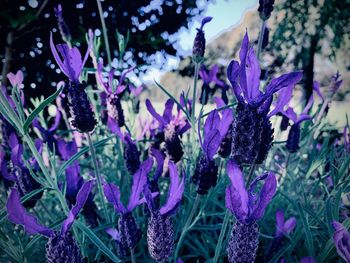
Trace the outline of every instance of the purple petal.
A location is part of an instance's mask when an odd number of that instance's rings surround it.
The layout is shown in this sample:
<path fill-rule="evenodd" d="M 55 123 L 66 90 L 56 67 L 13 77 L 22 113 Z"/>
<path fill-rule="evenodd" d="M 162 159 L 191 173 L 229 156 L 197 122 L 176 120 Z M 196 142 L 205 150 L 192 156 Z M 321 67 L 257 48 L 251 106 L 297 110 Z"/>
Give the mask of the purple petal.
<path fill-rule="evenodd" d="M 333 220 L 332 224 L 335 230 L 334 235 L 333 233 L 333 238 L 337 251 L 337 252 L 346 262 L 350 262 L 350 235 L 348 231 L 341 223 L 334 221 Z"/>
<path fill-rule="evenodd" d="M 169 123 L 171 121 L 172 117 L 172 113 L 174 102 L 172 99 L 168 99 L 165 104 L 165 108 L 163 114 L 163 116 L 162 116 L 166 123 Z"/>
<path fill-rule="evenodd" d="M 63 140 L 59 140 L 58 143 L 58 150 L 60 154 L 64 160 L 68 160 L 70 158 L 75 154 L 77 153 L 77 146 L 75 142 L 76 141 L 66 142 Z"/>
<path fill-rule="evenodd" d="M 111 91 L 110 87 L 104 82 L 102 73 L 103 71 L 103 63 L 102 61 L 98 63 L 97 68 L 97 75 L 96 73 L 97 79 L 100 85 L 104 87 L 107 92 L 110 93 Z"/>
<path fill-rule="evenodd" d="M 309 256 L 307 257 L 303 257 L 300 262 L 301 263 L 316 263 L 316 261 L 313 257 Z"/>
<path fill-rule="evenodd" d="M 107 121 L 107 125 L 111 132 L 115 134 L 118 134 L 120 131 L 120 127 L 118 125 L 117 121 L 113 118 L 109 116 L 108 115 Z"/>
<path fill-rule="evenodd" d="M 202 20 L 200 29 L 202 30 L 205 24 L 209 22 L 214 18 L 212 17 L 208 16 L 203 19 Z"/>
<path fill-rule="evenodd" d="M 227 76 L 231 84 L 235 95 L 237 99 L 240 103 L 244 103 L 244 100 L 242 96 L 242 90 L 237 81 L 238 81 L 238 77 L 240 70 L 240 66 L 238 62 L 234 60 L 232 60 L 229 65 L 227 69 Z"/>
<path fill-rule="evenodd" d="M 11 73 L 11 72 L 7 74 L 7 78 L 8 78 L 10 82 L 12 87 L 15 87 L 20 88 L 20 86 L 23 82 L 23 72 L 20 70 L 18 70 L 16 74 Z"/>
<path fill-rule="evenodd" d="M 276 92 L 283 88 L 291 86 L 295 86 L 301 79 L 303 75 L 303 71 L 295 71 L 297 72 L 293 72 L 285 74 L 284 74 L 277 78 L 275 78 L 266 86 L 265 90 L 266 90 L 265 94 L 258 98 L 255 102 L 259 105 L 268 98 L 270 97 Z"/>
<path fill-rule="evenodd" d="M 239 54 L 241 64 L 239 74 L 239 82 L 241 89 L 246 96 L 248 92 L 247 82 L 246 69 L 245 70 L 247 56 L 249 48 L 249 42 L 248 33 L 246 32 L 244 36 Z"/>
<path fill-rule="evenodd" d="M 146 184 L 143 191 L 143 194 L 148 207 L 152 214 L 155 210 L 156 210 L 156 208 L 153 198 L 151 190 L 150 192 L 149 184 Z"/>
<path fill-rule="evenodd" d="M 79 74 L 78 77 L 79 79 L 79 76 L 89 56 L 89 54 L 92 48 L 93 44 L 93 32 L 90 28 L 88 31 L 88 45 L 87 50 L 85 54 L 84 58 L 80 65 L 80 68 L 78 70 Z M 78 53 L 79 51 L 79 56 L 81 56 L 79 50 Z"/>
<path fill-rule="evenodd" d="M 175 164 L 171 161 L 169 161 L 168 166 L 169 166 L 170 186 L 167 200 L 164 206 L 160 208 L 160 214 L 164 215 L 168 215 L 174 212 L 174 211 L 182 199 L 183 194 L 184 190 L 184 175 L 181 180 L 181 181 Z"/>
<path fill-rule="evenodd" d="M 66 66 L 61 59 L 57 51 L 54 42 L 53 44 L 53 39 L 52 32 L 50 32 L 50 47 L 54 57 L 60 69 L 65 75 L 69 77 L 69 73 L 67 68 L 66 67 Z"/>
<path fill-rule="evenodd" d="M 294 86 L 292 85 L 282 89 L 279 93 L 277 99 L 275 107 L 268 115 L 268 117 L 269 117 L 273 116 L 282 111 L 283 111 L 284 106 L 288 104 L 290 101 L 292 97 L 292 94 Z"/>
<path fill-rule="evenodd" d="M 260 80 L 260 76 L 261 72 L 259 62 L 254 52 L 254 51 L 253 47 L 249 48 L 247 56 L 245 61 L 246 81 L 246 86 L 247 98 L 246 96 L 247 101 L 252 101 L 261 95 L 261 91 L 259 89 Z M 242 69 L 243 71 L 243 66 Z"/>
<path fill-rule="evenodd" d="M 63 58 L 63 62 L 67 71 L 68 75 L 67 75 L 69 79 L 75 81 L 79 81 L 79 77 L 82 69 L 82 60 L 81 55 L 77 47 L 73 47 L 71 48 L 66 44 L 58 44 L 56 46 L 58 50 L 61 54 Z"/>
<path fill-rule="evenodd" d="M 148 99 L 147 98 L 145 102 L 148 112 L 149 110 L 149 112 L 160 124 L 165 126 L 167 123 L 155 110 L 150 100 Z"/>
<path fill-rule="evenodd" d="M 67 168 L 65 172 L 66 180 L 66 195 L 73 198 L 76 196 L 79 190 L 83 184 L 84 182 L 83 178 L 80 175 L 80 167 L 78 163 L 76 161 L 75 163 Z"/>
<path fill-rule="evenodd" d="M 259 199 L 256 204 L 255 208 L 252 213 L 251 218 L 252 220 L 256 221 L 260 219 L 264 214 L 266 208 L 269 203 L 272 199 L 276 191 L 277 185 L 276 176 L 272 173 L 268 173 L 267 178 L 266 176 L 265 182 L 261 190 L 259 197 Z"/>
<path fill-rule="evenodd" d="M 283 234 L 284 226 L 284 212 L 282 210 L 278 210 L 276 213 L 276 236 L 281 236 L 282 232 Z"/>
<path fill-rule="evenodd" d="M 164 155 L 158 150 L 154 148 L 151 148 L 151 155 L 155 158 L 157 163 L 157 167 L 153 177 L 154 180 L 157 181 L 159 177 L 163 174 L 164 159 Z"/>
<path fill-rule="evenodd" d="M 48 228 L 38 223 L 37 219 L 28 213 L 25 209 L 21 203 L 20 199 L 20 195 L 17 189 L 13 188 L 11 192 L 6 205 L 8 216 L 8 218 L 12 223 L 17 224 L 23 225 L 26 231 L 27 232 L 32 235 L 33 234 L 38 234 L 38 233 L 48 237 L 51 235 L 52 231 Z"/>
<path fill-rule="evenodd" d="M 117 232 L 119 231 L 113 228 L 108 228 L 104 231 L 107 231 L 105 232 L 111 236 L 113 240 L 120 241 L 121 236 L 119 232 Z"/>
<path fill-rule="evenodd" d="M 315 81 L 313 83 L 313 90 L 316 91 L 316 92 L 318 95 L 322 100 L 323 102 L 324 100 L 324 98 L 322 94 L 320 89 L 320 85 L 319 82 Z"/>
<path fill-rule="evenodd" d="M 61 114 L 59 110 L 57 110 L 54 123 L 49 129 L 48 131 L 52 132 L 56 130 L 58 127 L 61 120 Z"/>
<path fill-rule="evenodd" d="M 298 118 L 296 122 L 295 123 L 295 124 L 299 124 L 304 121 L 312 119 L 313 118 L 309 115 L 305 114 L 301 114 Z"/>
<path fill-rule="evenodd" d="M 147 175 L 150 171 L 152 168 L 153 163 L 153 159 L 149 158 L 141 164 L 139 169 L 138 170 L 133 176 L 133 181 L 131 193 L 128 204 L 127 209 L 130 212 L 136 207 L 140 199 L 140 195 L 142 192 L 146 183 L 147 183 Z"/>
<path fill-rule="evenodd" d="M 116 212 L 123 214 L 127 212 L 127 211 L 122 203 L 120 199 L 120 193 L 119 188 L 115 185 L 111 183 L 106 183 L 108 184 L 104 184 L 103 189 L 105 195 L 108 201 L 114 205 L 114 210 L 115 208 Z"/>
<path fill-rule="evenodd" d="M 285 222 L 284 227 L 284 231 L 286 234 L 290 234 L 293 230 L 295 227 L 297 223 L 297 221 L 295 217 L 291 217 L 293 218 L 290 218 Z"/>
<path fill-rule="evenodd" d="M 231 210 L 231 211 L 239 220 L 244 222 L 248 215 L 248 192 L 247 192 L 244 184 L 243 173 L 239 167 L 234 161 L 230 160 L 227 165 L 227 173 L 231 182 L 231 186 L 226 191 L 226 207 Z"/>
<path fill-rule="evenodd" d="M 208 159 L 212 160 L 213 157 L 216 153 L 220 145 L 223 138 L 222 137 L 218 129 L 214 129 L 204 136 L 204 140 L 202 148 Z"/>
<path fill-rule="evenodd" d="M 89 181 L 84 183 L 80 190 L 79 191 L 76 198 L 76 203 L 69 212 L 67 218 L 63 223 L 61 230 L 62 234 L 66 233 L 70 228 L 74 221 L 76 217 L 79 213 L 88 198 L 93 186 L 93 179 Z"/>
<path fill-rule="evenodd" d="M 295 112 L 292 107 L 289 107 L 286 111 L 280 112 L 287 117 L 295 123 L 297 122 L 298 118 L 297 119 L 297 114 Z"/>
<path fill-rule="evenodd" d="M 212 81 L 211 80 L 208 73 L 207 74 L 207 70 L 205 66 L 203 64 L 200 68 L 199 73 L 199 75 L 204 83 L 208 84 Z"/>
<path fill-rule="evenodd" d="M 213 129 L 217 129 L 220 123 L 220 117 L 217 110 L 214 110 L 210 112 L 205 122 L 204 127 L 204 137 L 210 133 Z"/>
<path fill-rule="evenodd" d="M 307 104 L 302 112 L 302 114 L 307 114 L 309 112 L 313 105 L 314 101 L 314 98 L 312 93 L 309 99 Z"/>

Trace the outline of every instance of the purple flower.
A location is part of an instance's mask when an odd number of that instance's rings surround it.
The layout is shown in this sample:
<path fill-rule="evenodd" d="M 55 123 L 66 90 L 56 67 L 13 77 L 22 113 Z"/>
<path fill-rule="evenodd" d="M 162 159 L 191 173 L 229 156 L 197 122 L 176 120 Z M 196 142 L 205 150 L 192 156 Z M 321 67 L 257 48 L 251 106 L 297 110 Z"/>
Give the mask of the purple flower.
<path fill-rule="evenodd" d="M 174 228 L 170 216 L 175 213 L 176 209 L 181 202 L 184 189 L 184 175 L 180 181 L 180 178 L 176 166 L 172 161 L 169 161 L 170 189 L 169 187 L 167 202 L 162 207 L 158 208 L 154 201 L 154 198 L 151 192 L 147 186 L 145 187 L 144 192 L 145 198 L 151 212 L 151 216 L 148 222 L 147 237 L 148 249 L 151 257 L 157 261 L 167 261 L 172 254 L 174 249 Z"/>
<path fill-rule="evenodd" d="M 260 76 L 261 72 L 258 59 L 255 54 L 253 47 L 249 47 L 249 43 L 248 34 L 246 33 L 243 40 L 239 55 L 241 64 L 237 61 L 233 60 L 229 65 L 227 70 L 227 74 L 233 88 L 236 97 L 238 101 L 238 105 L 236 109 L 236 117 L 234 121 L 232 135 L 232 157 L 237 163 L 250 165 L 254 163 L 260 164 L 264 161 L 271 146 L 273 136 L 273 132 L 271 127 L 271 123 L 269 119 L 272 115 L 266 115 L 269 111 L 273 98 L 273 94 L 283 88 L 293 86 L 303 77 L 301 72 L 294 72 L 283 75 L 270 81 L 265 88 L 265 93 L 261 92 L 259 88 L 260 84 Z"/>
<path fill-rule="evenodd" d="M 61 119 L 61 114 L 59 110 L 57 110 L 57 111 L 54 122 L 50 128 L 46 129 L 42 126 L 37 118 L 33 121 L 32 125 L 40 131 L 44 143 L 48 143 L 47 144 L 51 151 L 53 151 L 55 147 L 56 150 L 57 148 L 57 137 L 56 139 L 55 133 L 60 123 Z"/>
<path fill-rule="evenodd" d="M 89 39 L 88 48 L 83 60 L 82 59 L 80 51 L 75 47 L 71 48 L 66 44 L 60 44 L 55 46 L 53 42 L 52 32 L 50 36 L 50 47 L 56 61 L 61 70 L 68 78 L 70 82 L 68 88 L 68 93 L 67 93 L 69 104 L 70 112 L 72 119 L 72 125 L 82 133 L 92 131 L 97 123 L 95 119 L 93 110 L 92 109 L 85 90 L 86 85 L 79 82 L 79 77 L 86 62 L 92 47 L 92 42 L 93 34 L 91 30 L 89 30 Z M 62 56 L 63 60 L 62 60 L 57 51 L 56 46 Z"/>
<path fill-rule="evenodd" d="M 303 257 L 300 262 L 301 263 L 316 263 L 316 261 L 313 257 L 309 256 L 305 257 Z"/>
<path fill-rule="evenodd" d="M 220 146 L 222 141 L 225 137 L 229 129 L 232 119 L 233 115 L 231 110 L 223 111 L 222 119 L 217 110 L 213 110 L 208 116 L 205 122 L 204 127 L 204 136 L 203 141 L 200 135 L 200 131 L 198 131 L 200 144 L 202 149 L 202 154 L 198 161 L 197 161 L 194 173 L 192 177 L 192 182 L 197 186 L 196 190 L 198 194 L 206 194 L 210 188 L 215 186 L 217 181 L 218 167 L 215 162 L 213 158 L 217 152 Z M 198 127 L 200 123 L 200 119 L 198 120 Z"/>
<path fill-rule="evenodd" d="M 13 87 L 17 87 L 18 89 L 22 88 L 24 76 L 23 78 L 23 72 L 20 70 L 18 70 L 16 74 L 12 73 L 11 72 L 7 74 L 7 78 L 8 78 L 12 86 Z"/>
<path fill-rule="evenodd" d="M 31 235 L 36 234 L 40 234 L 49 238 L 46 248 L 46 257 L 49 262 L 66 262 L 79 263 L 83 261 L 79 248 L 75 240 L 69 231 L 75 219 L 79 213 L 90 193 L 93 185 L 93 181 L 87 181 L 81 188 L 76 198 L 76 203 L 69 212 L 67 217 L 63 223 L 60 231 L 54 231 L 40 224 L 35 217 L 29 214 L 22 205 L 20 199 L 20 195 L 17 189 L 13 188 L 8 199 L 6 206 L 7 207 L 8 219 L 13 223 L 23 225 L 27 233 Z"/>
<path fill-rule="evenodd" d="M 271 13 L 273 10 L 274 0 L 259 0 L 259 5 L 258 10 L 260 17 L 262 20 L 266 20 L 270 17 Z"/>
<path fill-rule="evenodd" d="M 332 224 L 335 231 L 333 235 L 333 239 L 338 253 L 346 262 L 350 262 L 350 234 L 348 230 L 340 223 L 333 220 Z"/>
<path fill-rule="evenodd" d="M 108 117 L 108 126 L 112 132 L 117 124 L 120 128 L 125 125 L 125 120 L 123 111 L 121 103 L 121 97 L 126 87 L 123 83 L 125 78 L 127 74 L 134 69 L 134 67 L 124 72 L 121 76 L 117 85 L 113 84 L 114 70 L 115 69 L 111 69 L 108 74 L 108 81 L 106 82 L 104 81 L 102 73 L 103 67 L 103 62 L 99 62 L 97 69 L 97 78 L 101 86 L 103 86 L 107 94 L 106 98 L 106 102 Z"/>
<path fill-rule="evenodd" d="M 277 210 L 276 215 L 276 232 L 275 236 L 277 237 L 281 237 L 287 235 L 288 235 L 292 232 L 296 225 L 297 221 L 295 217 L 292 217 L 285 221 L 284 214 L 283 210 Z"/>
<path fill-rule="evenodd" d="M 63 40 L 66 42 L 70 43 L 71 39 L 71 35 L 68 27 L 63 17 L 62 5 L 61 7 L 60 3 L 58 6 L 54 8 L 56 18 L 57 18 L 58 27 Z"/>
<path fill-rule="evenodd" d="M 208 71 L 204 65 L 202 65 L 199 71 L 199 74 L 203 82 L 201 93 L 199 100 L 203 105 L 206 105 L 210 96 L 213 96 L 216 90 L 216 88 L 221 87 L 225 89 L 226 85 L 222 80 L 218 79 L 217 75 L 219 70 L 218 65 L 216 64 L 209 69 Z M 211 87 L 211 85 L 214 85 L 214 88 Z"/>
<path fill-rule="evenodd" d="M 256 223 L 263 215 L 268 204 L 272 199 L 275 193 L 277 185 L 276 179 L 274 173 L 266 173 L 256 178 L 250 185 L 248 189 L 246 189 L 244 182 L 243 174 L 240 168 L 234 161 L 230 160 L 227 165 L 227 171 L 231 184 L 226 190 L 226 207 L 234 214 L 237 219 L 236 225 L 234 227 L 229 241 L 227 250 L 229 259 L 229 262 L 236 262 L 235 260 L 240 259 L 240 262 L 254 262 L 259 241 L 258 239 L 259 235 L 258 225 Z M 262 180 L 266 180 L 260 191 L 260 194 L 255 193 L 257 183 Z"/>
<path fill-rule="evenodd" d="M 174 102 L 172 99 L 168 99 L 165 104 L 165 108 L 162 116 L 157 113 L 154 108 L 150 100 L 146 99 L 146 107 L 149 112 L 159 124 L 158 128 L 159 132 L 164 134 L 165 148 L 166 152 L 170 159 L 174 161 L 175 163 L 179 161 L 183 155 L 182 143 L 180 138 L 190 127 L 190 125 L 186 119 L 182 117 L 180 109 L 178 109 L 176 116 L 173 116 L 172 113 Z"/>
<path fill-rule="evenodd" d="M 118 187 L 112 183 L 106 183 L 103 187 L 104 193 L 107 199 L 114 207 L 115 211 L 121 215 L 118 221 L 118 231 L 119 235 L 114 235 L 119 238 L 117 238 L 118 252 L 121 257 L 125 257 L 127 249 L 131 249 L 134 248 L 141 238 L 141 232 L 136 223 L 136 221 L 131 212 L 140 204 L 144 202 L 140 197 L 141 194 L 147 181 L 147 175 L 150 171 L 152 167 L 153 163 L 153 159 L 148 159 L 143 162 L 137 172 L 133 176 L 133 182 L 128 204 L 125 208 L 120 199 L 120 192 Z M 114 233 L 117 230 L 113 230 Z"/>
<path fill-rule="evenodd" d="M 197 28 L 197 33 L 195 37 L 192 52 L 192 58 L 195 63 L 200 63 L 202 62 L 204 57 L 205 49 L 206 42 L 204 33 L 203 29 L 204 25 L 212 20 L 212 19 L 213 18 L 208 16 L 203 19 L 201 23 L 201 27 L 199 28 Z"/>

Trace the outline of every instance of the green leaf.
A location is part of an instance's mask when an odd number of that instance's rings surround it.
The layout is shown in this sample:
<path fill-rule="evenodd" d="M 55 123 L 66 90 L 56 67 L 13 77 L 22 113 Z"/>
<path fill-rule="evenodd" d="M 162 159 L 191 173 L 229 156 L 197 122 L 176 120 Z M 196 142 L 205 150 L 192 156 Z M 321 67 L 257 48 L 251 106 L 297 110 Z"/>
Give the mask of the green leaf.
<path fill-rule="evenodd" d="M 26 120 L 23 125 L 23 132 L 26 134 L 28 131 L 28 129 L 32 122 L 39 113 L 48 105 L 54 100 L 55 100 L 58 95 L 60 94 L 63 89 L 63 87 L 61 87 L 53 94 L 47 98 L 37 107 L 32 111 Z"/>
<path fill-rule="evenodd" d="M 105 244 L 95 235 L 93 231 L 80 222 L 79 221 L 75 221 L 75 223 L 74 223 L 91 241 L 99 250 L 107 256 L 114 262 L 121 262 L 121 261 Z"/>
<path fill-rule="evenodd" d="M 62 165 L 57 174 L 57 177 L 61 176 L 68 166 L 69 166 L 76 160 L 81 156 L 89 151 L 89 147 L 88 146 L 84 146 L 79 152 L 74 155 Z M 104 139 L 93 144 L 95 148 L 98 147 L 102 146 L 108 141 L 115 136 L 111 136 L 109 137 Z"/>
<path fill-rule="evenodd" d="M 306 238 L 306 245 L 310 256 L 314 256 L 315 255 L 314 250 L 314 245 L 311 231 L 306 217 L 305 216 L 303 209 L 300 203 L 297 204 L 297 205 L 299 212 L 299 213 L 304 230 Z"/>

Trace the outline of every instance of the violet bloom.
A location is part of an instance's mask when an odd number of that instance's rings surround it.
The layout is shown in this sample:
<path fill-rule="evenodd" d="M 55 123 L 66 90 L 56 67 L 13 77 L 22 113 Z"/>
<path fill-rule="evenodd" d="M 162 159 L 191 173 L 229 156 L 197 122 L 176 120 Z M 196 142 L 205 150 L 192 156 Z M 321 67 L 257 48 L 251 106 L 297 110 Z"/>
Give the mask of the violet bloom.
<path fill-rule="evenodd" d="M 277 186 L 277 182 L 274 173 L 266 173 L 256 178 L 250 185 L 247 190 L 245 186 L 243 174 L 240 168 L 234 161 L 230 160 L 227 165 L 227 171 L 231 184 L 226 190 L 226 206 L 235 216 L 237 220 L 230 237 L 227 250 L 229 262 L 254 262 L 255 259 L 259 241 L 259 233 L 257 221 L 263 217 L 266 207 L 272 199 L 275 193 Z M 257 182 L 264 180 L 265 182 L 260 191 L 260 194 L 255 193 L 257 184 Z"/>
<path fill-rule="evenodd" d="M 72 164 L 67 167 L 65 171 L 66 183 L 66 192 L 65 196 L 70 206 L 76 202 L 76 197 L 79 190 L 84 183 L 84 180 L 80 174 L 80 168 L 79 164 L 76 159 Z M 95 195 L 91 192 L 88 197 L 83 207 L 82 213 L 88 225 L 92 227 L 97 227 L 98 223 L 99 216 L 97 212 L 97 208 L 93 200 Z M 65 161 L 69 160 L 73 155 L 77 153 L 77 146 L 75 141 L 67 142 L 61 139 L 58 143 L 58 151 L 62 157 Z"/>
<path fill-rule="evenodd" d="M 16 187 L 21 197 L 37 189 L 41 188 L 41 186 L 32 176 L 30 171 L 23 162 L 23 147 L 15 134 L 11 134 L 9 141 L 9 144 L 11 148 L 11 159 L 13 167 L 12 170 L 14 178 L 15 176 Z M 40 192 L 24 203 L 24 206 L 28 208 L 34 207 L 36 203 L 42 196 L 42 192 Z M 28 163 L 32 170 L 35 171 L 39 168 L 35 158 L 33 157 L 28 160 Z M 42 148 L 42 143 L 39 139 L 35 141 L 35 146 L 41 154 Z"/>
<path fill-rule="evenodd" d="M 59 30 L 63 40 L 68 43 L 70 43 L 71 39 L 71 35 L 68 27 L 63 17 L 63 12 L 61 4 L 58 5 L 58 6 L 54 8 L 56 19 L 57 17 L 57 22 Z"/>
<path fill-rule="evenodd" d="M 337 252 L 346 262 L 350 262 L 350 234 L 348 230 L 340 223 L 333 220 L 332 224 L 335 231 L 333 235 L 333 238 L 335 246 L 337 250 Z"/>
<path fill-rule="evenodd" d="M 248 34 L 246 33 L 243 40 L 239 55 L 241 64 L 237 61 L 233 60 L 229 65 L 227 72 L 228 78 L 232 84 L 233 90 L 238 101 L 238 105 L 236 109 L 236 115 L 233 126 L 232 139 L 232 157 L 237 163 L 250 165 L 254 163 L 259 165 L 265 160 L 272 143 L 273 133 L 270 120 L 271 115 L 267 116 L 273 99 L 273 94 L 279 90 L 290 86 L 294 86 L 302 78 L 302 72 L 292 72 L 273 79 L 266 85 L 264 93 L 259 90 L 261 72 L 258 59 L 255 54 L 253 47 L 249 47 L 249 43 Z"/>
<path fill-rule="evenodd" d="M 135 248 L 135 247 L 141 238 L 142 235 L 134 217 L 133 218 L 132 212 L 138 205 L 142 203 L 140 196 L 142 192 L 147 181 L 147 176 L 151 169 L 153 164 L 153 159 L 148 159 L 141 164 L 139 169 L 133 176 L 133 182 L 128 204 L 125 208 L 120 199 L 120 192 L 118 187 L 112 183 L 106 183 L 103 187 L 104 193 L 107 199 L 110 203 L 114 205 L 115 212 L 120 214 L 118 222 L 118 230 L 113 229 L 108 231 L 115 234 L 112 236 L 116 239 L 118 247 L 118 253 L 120 257 L 126 257 L 128 250 Z"/>
<path fill-rule="evenodd" d="M 17 189 L 13 188 L 8 199 L 6 206 L 7 207 L 8 219 L 13 223 L 23 225 L 27 233 L 31 235 L 36 234 L 40 234 L 48 238 L 48 241 L 46 247 L 46 257 L 48 262 L 67 263 L 65 262 L 80 263 L 84 262 L 78 245 L 73 236 L 69 231 L 74 221 L 89 195 L 93 185 L 93 181 L 87 181 L 81 188 L 76 198 L 76 203 L 69 212 L 67 217 L 63 223 L 60 231 L 55 231 L 44 226 L 38 222 L 36 218 L 27 212 L 21 203 L 20 198 L 20 194 Z"/>
<path fill-rule="evenodd" d="M 52 126 L 47 129 L 46 129 L 42 126 L 37 118 L 32 122 L 33 126 L 39 130 L 42 137 L 44 143 L 47 143 L 48 147 L 53 153 L 54 147 L 57 151 L 57 139 L 55 135 L 55 133 L 60 123 L 61 119 L 61 114 L 59 110 L 57 108 L 57 112 L 53 123 Z"/>
<path fill-rule="evenodd" d="M 309 256 L 305 257 L 303 257 L 300 262 L 301 263 L 317 263 L 315 259 L 313 257 Z"/>
<path fill-rule="evenodd" d="M 202 149 L 202 153 L 197 162 L 194 173 L 192 177 L 192 182 L 196 185 L 197 189 L 196 188 L 197 193 L 203 195 L 207 193 L 210 188 L 216 186 L 218 171 L 218 167 L 214 160 L 214 156 L 217 152 L 224 137 L 225 137 L 231 123 L 228 119 L 226 121 L 225 117 L 221 118 L 217 110 L 213 110 L 208 116 L 205 122 L 204 127 L 204 131 L 203 142 L 200 135 L 200 131 L 198 131 L 200 144 Z M 232 121 L 232 111 L 227 118 L 231 117 Z M 198 124 L 199 126 L 200 119 Z"/>
<path fill-rule="evenodd" d="M 157 113 L 154 108 L 150 100 L 146 99 L 146 105 L 147 109 L 152 116 L 159 122 L 159 132 L 164 134 L 165 148 L 168 157 L 176 163 L 180 160 L 183 155 L 183 150 L 182 146 L 181 137 L 190 127 L 190 125 L 186 119 L 181 116 L 181 112 L 178 108 L 177 116 L 173 117 L 172 113 L 174 102 L 172 99 L 168 99 L 165 104 L 165 108 L 162 116 Z"/>
<path fill-rule="evenodd" d="M 56 45 L 53 43 L 52 32 L 50 36 L 50 44 L 51 50 L 56 61 L 61 70 L 69 79 L 69 83 L 67 93 L 69 104 L 70 112 L 72 119 L 72 126 L 78 129 L 79 132 L 83 133 L 92 131 L 97 123 L 92 109 L 86 93 L 85 91 L 86 85 L 85 83 L 80 83 L 79 78 L 90 52 L 92 45 L 93 34 L 91 30 L 89 30 L 89 39 L 88 48 L 83 60 L 82 59 L 81 54 L 77 47 L 72 48 L 65 44 Z M 56 46 L 63 59 L 62 60 L 56 49 Z"/>
<path fill-rule="evenodd" d="M 259 0 L 259 5 L 258 9 L 259 15 L 262 20 L 267 20 L 270 16 L 273 10 L 274 0 Z"/>
<path fill-rule="evenodd" d="M 192 58 L 195 63 L 200 63 L 202 62 L 204 58 L 205 48 L 206 42 L 204 33 L 203 29 L 204 25 L 212 20 L 212 19 L 213 18 L 208 16 L 203 19 L 201 23 L 201 27 L 199 28 L 197 28 L 197 33 L 194 40 L 192 52 Z"/>
<path fill-rule="evenodd" d="M 219 69 L 217 64 L 213 65 L 210 70 L 207 70 L 205 66 L 203 64 L 199 70 L 199 74 L 203 82 L 201 93 L 199 100 L 203 105 L 207 105 L 209 97 L 213 96 L 216 91 L 215 87 L 216 88 L 219 87 L 225 87 L 225 83 L 217 78 L 217 76 Z M 211 89 L 211 85 L 214 85 L 214 88 Z"/>
<path fill-rule="evenodd" d="M 171 217 L 175 212 L 181 201 L 184 190 L 184 175 L 180 181 L 180 178 L 176 166 L 172 161 L 169 161 L 169 169 L 170 183 L 167 200 L 163 206 L 159 208 L 155 202 L 150 190 L 146 186 L 144 192 L 147 203 L 151 212 L 151 216 L 148 221 L 147 238 L 148 249 L 151 256 L 154 260 L 163 262 L 168 260 L 173 253 L 174 247 L 174 226 Z"/>
<path fill-rule="evenodd" d="M 97 70 L 97 78 L 101 86 L 103 86 L 106 92 L 106 102 L 108 118 L 108 126 L 113 133 L 115 131 L 115 127 L 117 124 L 120 128 L 125 125 L 125 120 L 123 111 L 121 103 L 121 97 L 126 87 L 123 83 L 127 73 L 128 73 L 134 69 L 133 67 L 122 74 L 117 85 L 113 81 L 114 73 L 114 69 L 111 69 L 108 73 L 108 80 L 106 83 L 103 79 L 102 71 L 103 69 L 103 62 L 99 62 Z"/>
<path fill-rule="evenodd" d="M 284 239 L 285 241 L 285 236 L 289 235 L 294 229 L 296 225 L 297 221 L 295 217 L 292 217 L 285 221 L 284 214 L 283 210 L 277 210 L 276 213 L 276 229 L 275 236 L 272 242 L 270 247 L 267 252 L 267 255 L 268 259 L 272 259 L 272 258 L 276 252 L 278 252 L 283 245 Z"/>

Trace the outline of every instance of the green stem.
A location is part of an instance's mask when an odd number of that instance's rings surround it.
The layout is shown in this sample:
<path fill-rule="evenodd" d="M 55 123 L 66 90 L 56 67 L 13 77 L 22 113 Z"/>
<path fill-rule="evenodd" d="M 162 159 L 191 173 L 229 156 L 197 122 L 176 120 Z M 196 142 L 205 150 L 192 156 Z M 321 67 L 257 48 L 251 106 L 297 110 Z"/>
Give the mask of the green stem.
<path fill-rule="evenodd" d="M 96 0 L 98 8 L 100 18 L 102 27 L 103 34 L 105 45 L 107 56 L 108 62 L 110 66 L 112 61 L 111 58 L 110 49 L 109 44 L 107 32 L 107 28 L 105 22 L 103 14 L 103 11 L 102 6 L 100 0 Z"/>
<path fill-rule="evenodd" d="M 201 195 L 197 194 L 190 213 L 187 219 L 182 231 L 178 242 L 176 248 L 174 256 L 175 263 L 177 258 L 181 247 L 182 242 L 187 233 L 190 229 L 189 227 L 191 223 L 200 202 L 200 196 Z"/>
<path fill-rule="evenodd" d="M 229 210 L 226 210 L 225 215 L 221 229 L 217 245 L 215 250 L 215 254 L 213 259 L 213 263 L 215 263 L 217 262 L 219 258 L 221 253 L 223 240 L 226 235 L 226 231 L 228 226 L 230 215 L 230 214 Z"/>
<path fill-rule="evenodd" d="M 133 248 L 130 248 L 131 257 L 131 261 L 132 263 L 136 263 L 136 261 L 135 252 Z"/>
<path fill-rule="evenodd" d="M 197 89 L 197 85 L 199 73 L 200 63 L 195 63 L 195 67 L 194 82 L 193 87 L 192 104 L 192 112 L 191 117 L 192 123 L 195 123 L 195 107 L 196 101 Z"/>
<path fill-rule="evenodd" d="M 258 45 L 257 56 L 258 60 L 260 60 L 260 56 L 262 51 L 262 45 L 263 41 L 264 33 L 266 26 L 266 21 L 264 20 L 262 20 L 261 29 L 259 34 Z"/>
<path fill-rule="evenodd" d="M 90 150 L 94 168 L 95 172 L 95 176 L 97 180 L 97 185 L 101 203 L 103 208 L 104 216 L 104 217 L 108 222 L 108 214 L 106 205 L 104 201 L 104 198 L 102 186 L 102 181 L 99 169 L 96 155 L 94 147 L 92 142 L 91 137 L 89 133 L 85 133 L 87 134 L 88 142 Z"/>

